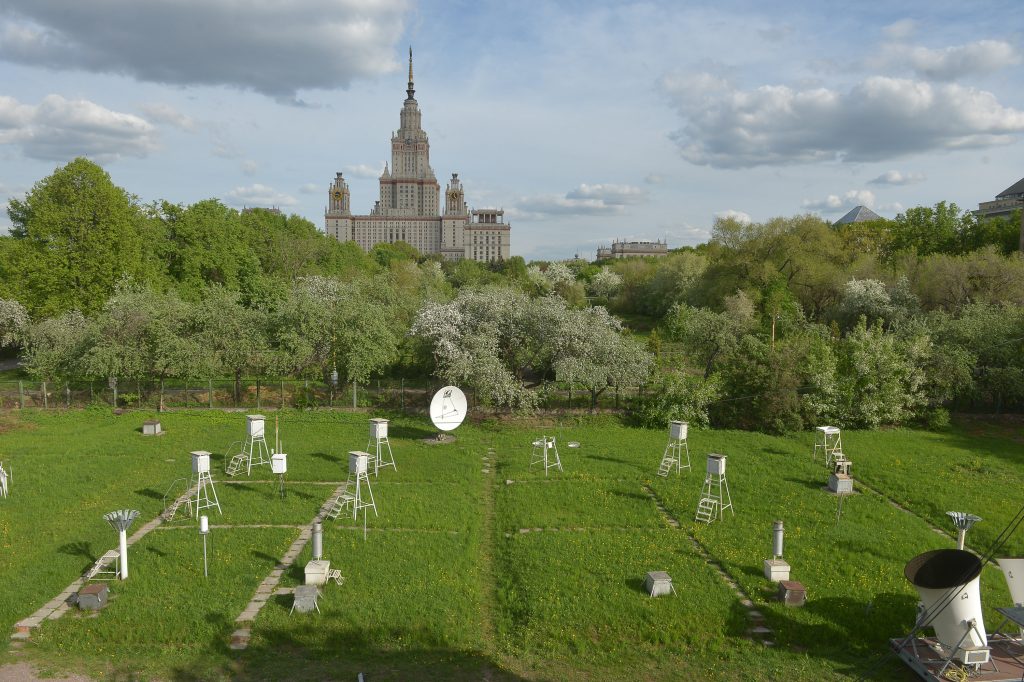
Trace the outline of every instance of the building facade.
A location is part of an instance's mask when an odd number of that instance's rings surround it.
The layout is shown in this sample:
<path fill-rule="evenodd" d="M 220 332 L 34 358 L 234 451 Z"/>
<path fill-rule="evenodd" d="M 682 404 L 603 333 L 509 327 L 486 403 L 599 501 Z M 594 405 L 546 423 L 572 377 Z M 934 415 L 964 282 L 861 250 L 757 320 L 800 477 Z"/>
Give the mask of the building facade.
<path fill-rule="evenodd" d="M 442 204 L 440 185 L 429 162 L 429 139 L 421 124 L 421 113 L 414 95 L 412 53 L 410 48 L 408 90 L 400 115 L 400 127 L 391 137 L 391 158 L 379 180 L 379 196 L 369 215 L 352 215 L 349 188 L 340 171 L 329 188 L 325 220 L 325 231 L 340 241 L 354 241 L 367 252 L 379 243 L 407 242 L 424 254 L 440 254 L 448 260 L 468 259 L 482 261 L 504 260 L 510 258 L 510 224 L 505 222 L 503 209 L 470 210 L 458 174 L 454 172 L 446 185 Z"/>
<path fill-rule="evenodd" d="M 640 257 L 651 256 L 658 257 L 667 255 L 668 251 L 667 242 L 661 241 L 624 241 L 614 240 L 611 246 L 602 246 L 597 249 L 597 260 L 604 260 L 614 258 Z"/>
<path fill-rule="evenodd" d="M 1018 209 L 1024 208 L 1024 178 L 1017 182 L 996 196 L 995 201 L 981 202 L 977 211 L 973 212 L 980 218 L 1009 218 Z"/>

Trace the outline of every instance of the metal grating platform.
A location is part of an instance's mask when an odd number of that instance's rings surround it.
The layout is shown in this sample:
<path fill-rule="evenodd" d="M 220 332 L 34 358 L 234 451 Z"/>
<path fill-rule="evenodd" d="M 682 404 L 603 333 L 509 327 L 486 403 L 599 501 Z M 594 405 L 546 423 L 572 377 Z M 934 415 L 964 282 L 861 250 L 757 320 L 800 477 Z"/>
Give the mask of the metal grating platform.
<path fill-rule="evenodd" d="M 977 672 L 972 672 L 969 679 L 973 682 L 1020 682 L 1024 677 L 1024 648 L 1019 639 L 1000 634 L 992 634 L 988 639 L 990 650 L 990 662 L 982 665 Z M 931 682 L 948 682 L 948 678 L 937 676 L 946 660 L 932 647 L 937 645 L 935 638 L 918 638 L 906 644 L 902 649 L 898 648 L 903 639 L 890 639 L 890 645 L 904 662 L 922 679 Z"/>

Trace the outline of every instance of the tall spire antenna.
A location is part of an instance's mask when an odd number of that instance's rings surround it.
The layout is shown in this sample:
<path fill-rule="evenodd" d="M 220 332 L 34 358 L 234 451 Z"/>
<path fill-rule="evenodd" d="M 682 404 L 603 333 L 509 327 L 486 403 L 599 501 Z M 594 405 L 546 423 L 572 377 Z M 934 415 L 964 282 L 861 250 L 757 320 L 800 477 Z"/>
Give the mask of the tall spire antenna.
<path fill-rule="evenodd" d="M 407 93 L 409 99 L 413 99 L 415 90 L 414 89 L 413 66 L 413 58 L 411 44 L 409 50 L 409 67 L 408 86 Z"/>

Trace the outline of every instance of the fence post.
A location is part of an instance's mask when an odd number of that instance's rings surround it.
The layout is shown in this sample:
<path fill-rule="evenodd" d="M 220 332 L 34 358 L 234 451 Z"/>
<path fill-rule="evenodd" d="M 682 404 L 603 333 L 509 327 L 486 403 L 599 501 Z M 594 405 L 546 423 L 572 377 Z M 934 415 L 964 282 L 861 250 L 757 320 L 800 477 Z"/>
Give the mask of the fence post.
<path fill-rule="evenodd" d="M 260 390 L 261 386 L 259 376 L 256 379 L 256 394 L 257 410 L 261 409 L 261 394 Z"/>
<path fill-rule="evenodd" d="M 212 379 L 208 379 L 208 408 L 212 409 L 213 405 L 213 394 Z"/>
<path fill-rule="evenodd" d="M 158 412 L 162 412 L 164 404 L 164 382 L 161 377 L 159 384 L 158 408 Z"/>
<path fill-rule="evenodd" d="M 47 391 L 46 382 L 42 381 L 41 385 L 44 405 L 44 409 L 48 408 L 48 404 Z"/>
<path fill-rule="evenodd" d="M 568 408 L 571 412 L 572 406 L 572 384 L 570 381 L 568 388 Z"/>
<path fill-rule="evenodd" d="M 141 408 L 143 400 L 143 394 L 141 386 L 141 380 L 137 378 L 137 408 Z"/>
<path fill-rule="evenodd" d="M 20 379 L 18 383 L 19 395 L 19 399 L 20 409 L 24 409 L 25 407 L 23 383 Z"/>
<path fill-rule="evenodd" d="M 615 390 L 615 408 L 617 411 L 620 407 L 619 398 L 619 388 L 617 384 L 616 383 Z"/>
<path fill-rule="evenodd" d="M 404 376 L 401 379 L 401 407 L 403 414 L 405 411 L 405 397 Z"/>
<path fill-rule="evenodd" d="M 66 405 L 67 409 L 70 409 L 71 393 L 70 388 L 68 383 L 66 381 L 66 387 L 65 391 L 66 397 Z"/>
<path fill-rule="evenodd" d="M 90 396 L 90 405 L 94 400 L 93 382 L 91 380 L 89 384 Z"/>
<path fill-rule="evenodd" d="M 188 383 L 187 378 L 184 382 L 185 400 L 184 406 L 187 410 L 188 406 L 189 398 L 188 387 Z"/>
<path fill-rule="evenodd" d="M 352 387 L 353 391 L 352 396 L 352 405 L 354 411 L 357 407 L 357 385 L 355 380 L 353 380 Z"/>
<path fill-rule="evenodd" d="M 282 378 L 281 382 L 280 405 L 280 409 L 284 409 L 285 403 L 285 383 Z"/>

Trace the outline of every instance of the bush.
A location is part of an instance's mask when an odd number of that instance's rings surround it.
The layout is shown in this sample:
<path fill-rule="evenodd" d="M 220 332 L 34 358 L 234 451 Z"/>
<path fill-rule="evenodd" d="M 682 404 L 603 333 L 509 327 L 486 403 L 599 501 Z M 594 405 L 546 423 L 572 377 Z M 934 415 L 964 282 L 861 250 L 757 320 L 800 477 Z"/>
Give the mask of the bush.
<path fill-rule="evenodd" d="M 685 421 L 696 427 L 703 427 L 709 424 L 708 408 L 719 396 L 718 382 L 713 378 L 706 380 L 700 377 L 687 376 L 679 372 L 670 372 L 661 376 L 657 382 L 648 386 L 648 394 L 635 402 L 630 414 L 631 419 L 635 424 L 647 428 L 664 428 L 671 419 Z"/>

